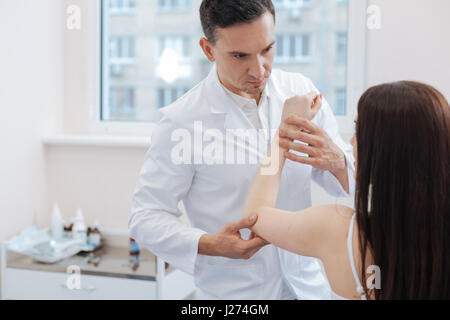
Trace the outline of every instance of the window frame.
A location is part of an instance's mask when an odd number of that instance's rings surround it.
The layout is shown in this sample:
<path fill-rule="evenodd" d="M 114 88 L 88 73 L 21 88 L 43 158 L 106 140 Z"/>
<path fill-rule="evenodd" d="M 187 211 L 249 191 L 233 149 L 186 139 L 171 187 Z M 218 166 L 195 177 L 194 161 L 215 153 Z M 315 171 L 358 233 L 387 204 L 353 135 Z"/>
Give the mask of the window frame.
<path fill-rule="evenodd" d="M 103 14 L 103 8 L 107 7 L 106 0 L 99 1 L 89 1 L 89 9 L 93 11 L 89 24 L 96 32 L 90 33 L 88 49 L 91 53 L 88 65 L 89 82 L 88 111 L 89 117 L 87 125 L 88 133 L 93 133 L 135 135 L 150 135 L 156 126 L 156 122 L 141 121 L 137 120 L 132 122 L 126 121 L 102 121 L 102 101 L 108 101 L 107 81 L 102 80 L 108 68 L 101 68 L 105 60 L 105 48 L 108 37 L 103 36 L 107 33 L 107 15 Z M 347 114 L 343 116 L 336 116 L 340 131 L 345 140 L 353 135 L 353 122 L 356 115 L 357 103 L 366 87 L 366 78 L 367 34 L 366 21 L 368 0 L 348 0 L 349 8 L 347 38 L 347 61 L 353 61 L 347 64 L 346 81 L 346 106 Z M 310 52 L 313 57 L 315 52 Z"/>
<path fill-rule="evenodd" d="M 90 70 L 98 70 L 98 72 L 92 72 L 92 78 L 95 79 L 95 84 L 91 84 L 91 87 L 99 88 L 91 99 L 89 114 L 90 115 L 87 127 L 90 133 L 135 135 L 151 135 L 156 125 L 156 122 L 140 121 L 112 121 L 102 120 L 104 112 L 103 105 L 104 101 L 109 101 L 109 89 L 108 82 L 103 80 L 107 78 L 109 74 L 109 68 L 104 67 L 104 64 L 107 59 L 107 54 L 106 50 L 109 39 L 103 35 L 108 34 L 108 16 L 103 10 L 108 8 L 107 4 L 107 0 L 91 1 L 92 8 L 98 18 L 95 24 L 96 36 L 90 44 L 97 53 L 92 62 L 96 66 Z M 137 98 L 135 93 L 135 99 Z"/>

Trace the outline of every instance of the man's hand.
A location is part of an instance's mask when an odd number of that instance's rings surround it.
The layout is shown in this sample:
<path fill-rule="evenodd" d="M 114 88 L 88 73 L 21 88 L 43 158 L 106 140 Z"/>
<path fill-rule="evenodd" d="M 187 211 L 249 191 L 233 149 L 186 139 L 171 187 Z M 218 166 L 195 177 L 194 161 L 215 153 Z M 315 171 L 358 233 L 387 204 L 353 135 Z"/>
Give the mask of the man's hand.
<path fill-rule="evenodd" d="M 247 217 L 237 222 L 231 222 L 222 227 L 216 234 L 209 234 L 203 235 L 200 239 L 198 247 L 198 254 L 212 256 L 220 256 L 235 259 L 249 259 L 258 251 L 263 247 L 268 244 L 268 242 L 252 233 L 248 240 L 243 240 L 239 231 L 241 229 L 253 227 L 257 220 L 257 215 L 249 218 Z"/>
<path fill-rule="evenodd" d="M 348 192 L 349 188 L 348 181 L 347 166 L 345 156 L 343 152 L 332 140 L 324 130 L 308 120 L 307 120 L 295 114 L 286 118 L 280 127 L 279 133 L 280 135 L 280 147 L 291 150 L 295 150 L 308 156 L 299 156 L 290 152 L 286 153 L 286 157 L 291 160 L 304 164 L 310 165 L 317 169 L 325 171 L 330 171 L 339 181 L 344 189 Z M 296 140 L 303 143 L 294 142 Z"/>
<path fill-rule="evenodd" d="M 318 93 L 312 92 L 305 95 L 297 95 L 285 101 L 283 110 L 282 119 L 283 120 L 294 114 L 309 120 L 312 120 L 320 109 L 322 105 L 322 95 Z"/>

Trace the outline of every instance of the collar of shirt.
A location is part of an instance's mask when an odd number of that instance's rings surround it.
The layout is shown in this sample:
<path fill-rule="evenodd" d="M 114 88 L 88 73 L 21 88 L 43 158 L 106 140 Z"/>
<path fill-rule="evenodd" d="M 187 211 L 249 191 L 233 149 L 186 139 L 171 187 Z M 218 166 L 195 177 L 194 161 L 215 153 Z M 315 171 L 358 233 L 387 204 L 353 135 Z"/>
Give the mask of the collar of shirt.
<path fill-rule="evenodd" d="M 252 124 L 258 129 L 268 129 L 269 125 L 268 120 L 269 114 L 268 110 L 269 94 L 268 84 L 267 83 L 262 93 L 260 101 L 258 107 L 256 104 L 256 100 L 254 99 L 246 98 L 234 93 L 227 88 L 223 84 L 222 86 L 226 92 L 243 112 L 247 117 Z"/>
<path fill-rule="evenodd" d="M 249 106 L 252 106 L 253 108 L 257 107 L 255 99 L 247 98 L 234 93 L 223 85 L 222 86 L 226 92 L 230 95 L 233 100 L 239 107 L 243 109 L 245 108 L 249 108 Z M 269 92 L 268 85 L 267 83 L 262 93 L 260 101 L 258 106 L 260 106 L 264 104 L 269 97 Z"/>

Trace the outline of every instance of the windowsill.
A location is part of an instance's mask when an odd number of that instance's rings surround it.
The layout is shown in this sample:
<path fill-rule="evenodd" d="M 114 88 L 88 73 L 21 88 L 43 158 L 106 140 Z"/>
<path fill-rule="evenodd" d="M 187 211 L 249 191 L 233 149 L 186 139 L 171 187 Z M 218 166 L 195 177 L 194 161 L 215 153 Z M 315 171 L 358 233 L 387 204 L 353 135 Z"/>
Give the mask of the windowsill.
<path fill-rule="evenodd" d="M 49 146 L 54 146 L 99 147 L 135 148 L 150 148 L 151 137 L 147 136 L 128 136 L 106 135 L 69 135 L 61 134 L 59 135 L 54 135 L 43 137 L 43 144 Z"/>

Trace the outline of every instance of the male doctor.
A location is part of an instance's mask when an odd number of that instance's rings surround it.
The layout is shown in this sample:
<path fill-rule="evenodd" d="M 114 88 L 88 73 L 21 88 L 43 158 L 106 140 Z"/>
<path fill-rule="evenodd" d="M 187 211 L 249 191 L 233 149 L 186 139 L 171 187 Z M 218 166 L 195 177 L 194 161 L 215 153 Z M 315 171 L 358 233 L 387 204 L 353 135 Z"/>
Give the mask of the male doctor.
<path fill-rule="evenodd" d="M 205 37 L 200 40 L 200 45 L 208 59 L 215 64 L 207 78 L 173 104 L 160 110 L 162 117 L 153 134 L 150 148 L 147 152 L 134 196 L 129 226 L 131 237 L 158 256 L 186 273 L 193 275 L 199 299 L 328 299 L 329 286 L 318 260 L 293 254 L 275 247 L 250 233 L 249 228 L 255 221 L 241 220 L 244 203 L 253 179 L 259 167 L 259 163 L 232 162 L 219 150 L 214 154 L 206 150 L 212 142 L 217 142 L 233 130 L 258 130 L 258 150 L 264 156 L 276 130 L 280 125 L 284 103 L 289 98 L 317 90 L 309 79 L 302 75 L 272 69 L 275 39 L 275 11 L 271 0 L 204 0 L 200 8 L 200 16 Z M 281 209 L 297 211 L 311 206 L 310 184 L 312 178 L 333 196 L 349 196 L 354 188 L 352 148 L 340 138 L 336 121 L 328 104 L 324 99 L 321 109 L 312 122 L 323 129 L 313 137 L 317 142 L 314 153 L 299 159 L 302 163 L 288 161 L 283 172 L 277 206 Z M 180 221 L 179 201 L 184 205 L 190 225 Z M 177 156 L 181 142 L 194 143 L 182 152 L 183 162 Z M 227 139 L 225 145 L 242 149 L 242 141 Z M 252 141 L 246 141 L 245 148 L 256 148 Z M 210 132 L 202 140 L 197 138 L 203 132 Z"/>

